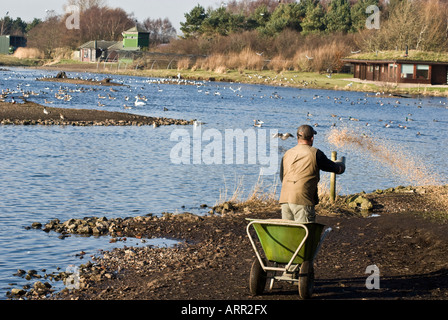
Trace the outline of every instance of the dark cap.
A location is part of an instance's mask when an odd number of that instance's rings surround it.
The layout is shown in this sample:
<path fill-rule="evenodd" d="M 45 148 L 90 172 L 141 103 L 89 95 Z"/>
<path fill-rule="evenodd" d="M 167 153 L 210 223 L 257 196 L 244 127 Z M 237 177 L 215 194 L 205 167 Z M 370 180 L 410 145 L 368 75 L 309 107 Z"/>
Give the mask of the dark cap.
<path fill-rule="evenodd" d="M 297 131 L 297 136 L 299 139 L 308 140 L 312 138 L 317 133 L 311 126 L 307 125 L 303 125 L 299 127 Z"/>

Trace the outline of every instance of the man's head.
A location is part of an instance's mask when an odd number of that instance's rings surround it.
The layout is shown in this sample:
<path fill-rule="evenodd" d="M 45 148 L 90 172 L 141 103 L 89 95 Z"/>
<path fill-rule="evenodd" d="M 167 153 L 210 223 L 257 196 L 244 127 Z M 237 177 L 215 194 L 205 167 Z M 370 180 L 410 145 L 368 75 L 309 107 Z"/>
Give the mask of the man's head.
<path fill-rule="evenodd" d="M 302 144 L 306 144 L 313 145 L 314 135 L 318 133 L 310 126 L 308 125 L 303 125 L 298 128 L 297 133 L 298 143 Z"/>

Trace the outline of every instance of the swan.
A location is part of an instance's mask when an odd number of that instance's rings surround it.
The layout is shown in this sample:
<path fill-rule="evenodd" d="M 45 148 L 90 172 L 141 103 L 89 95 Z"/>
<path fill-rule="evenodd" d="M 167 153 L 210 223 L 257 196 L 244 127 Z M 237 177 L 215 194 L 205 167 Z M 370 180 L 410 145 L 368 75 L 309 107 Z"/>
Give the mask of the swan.
<path fill-rule="evenodd" d="M 139 98 L 137 96 L 134 104 L 136 106 L 143 106 L 147 104 L 143 103 L 145 102 L 139 101 Z"/>

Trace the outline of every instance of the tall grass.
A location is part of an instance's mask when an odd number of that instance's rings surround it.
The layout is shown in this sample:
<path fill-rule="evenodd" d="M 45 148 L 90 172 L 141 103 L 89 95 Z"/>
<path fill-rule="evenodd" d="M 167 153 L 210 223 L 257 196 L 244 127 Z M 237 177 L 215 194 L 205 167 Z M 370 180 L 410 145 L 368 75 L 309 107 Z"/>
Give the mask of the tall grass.
<path fill-rule="evenodd" d="M 206 58 L 199 59 L 191 68 L 195 70 L 206 70 L 211 71 L 218 70 L 251 70 L 260 71 L 266 69 L 278 72 L 289 70 L 323 72 L 330 70 L 338 71 L 343 65 L 340 59 L 351 54 L 351 50 L 357 50 L 355 35 L 344 35 L 340 34 L 303 36 L 298 31 L 286 30 L 281 33 L 271 37 L 263 36 L 255 31 L 250 31 L 224 36 L 203 37 L 192 39 L 181 39 L 173 41 L 167 46 L 160 49 L 164 52 L 169 53 L 201 55 Z"/>
<path fill-rule="evenodd" d="M 278 181 L 276 178 L 271 185 L 267 185 L 263 179 L 263 175 L 260 174 L 257 180 L 249 193 L 245 195 L 246 193 L 243 186 L 244 176 L 239 177 L 237 178 L 232 192 L 231 193 L 224 177 L 224 188 L 220 190 L 220 195 L 215 206 L 223 205 L 223 203 L 230 202 L 238 206 L 249 206 L 253 207 L 258 206 L 264 206 L 268 207 L 279 203 L 276 199 L 278 185 Z"/>

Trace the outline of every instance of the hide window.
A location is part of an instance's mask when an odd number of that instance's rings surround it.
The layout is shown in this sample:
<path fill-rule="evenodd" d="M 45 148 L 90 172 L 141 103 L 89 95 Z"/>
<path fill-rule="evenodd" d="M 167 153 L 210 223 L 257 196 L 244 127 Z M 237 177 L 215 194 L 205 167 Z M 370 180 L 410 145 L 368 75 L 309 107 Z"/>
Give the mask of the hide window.
<path fill-rule="evenodd" d="M 412 79 L 414 74 L 414 65 L 412 64 L 402 64 L 401 69 L 401 78 Z"/>
<path fill-rule="evenodd" d="M 419 79 L 429 79 L 429 65 L 417 65 L 416 70 L 416 78 Z"/>

